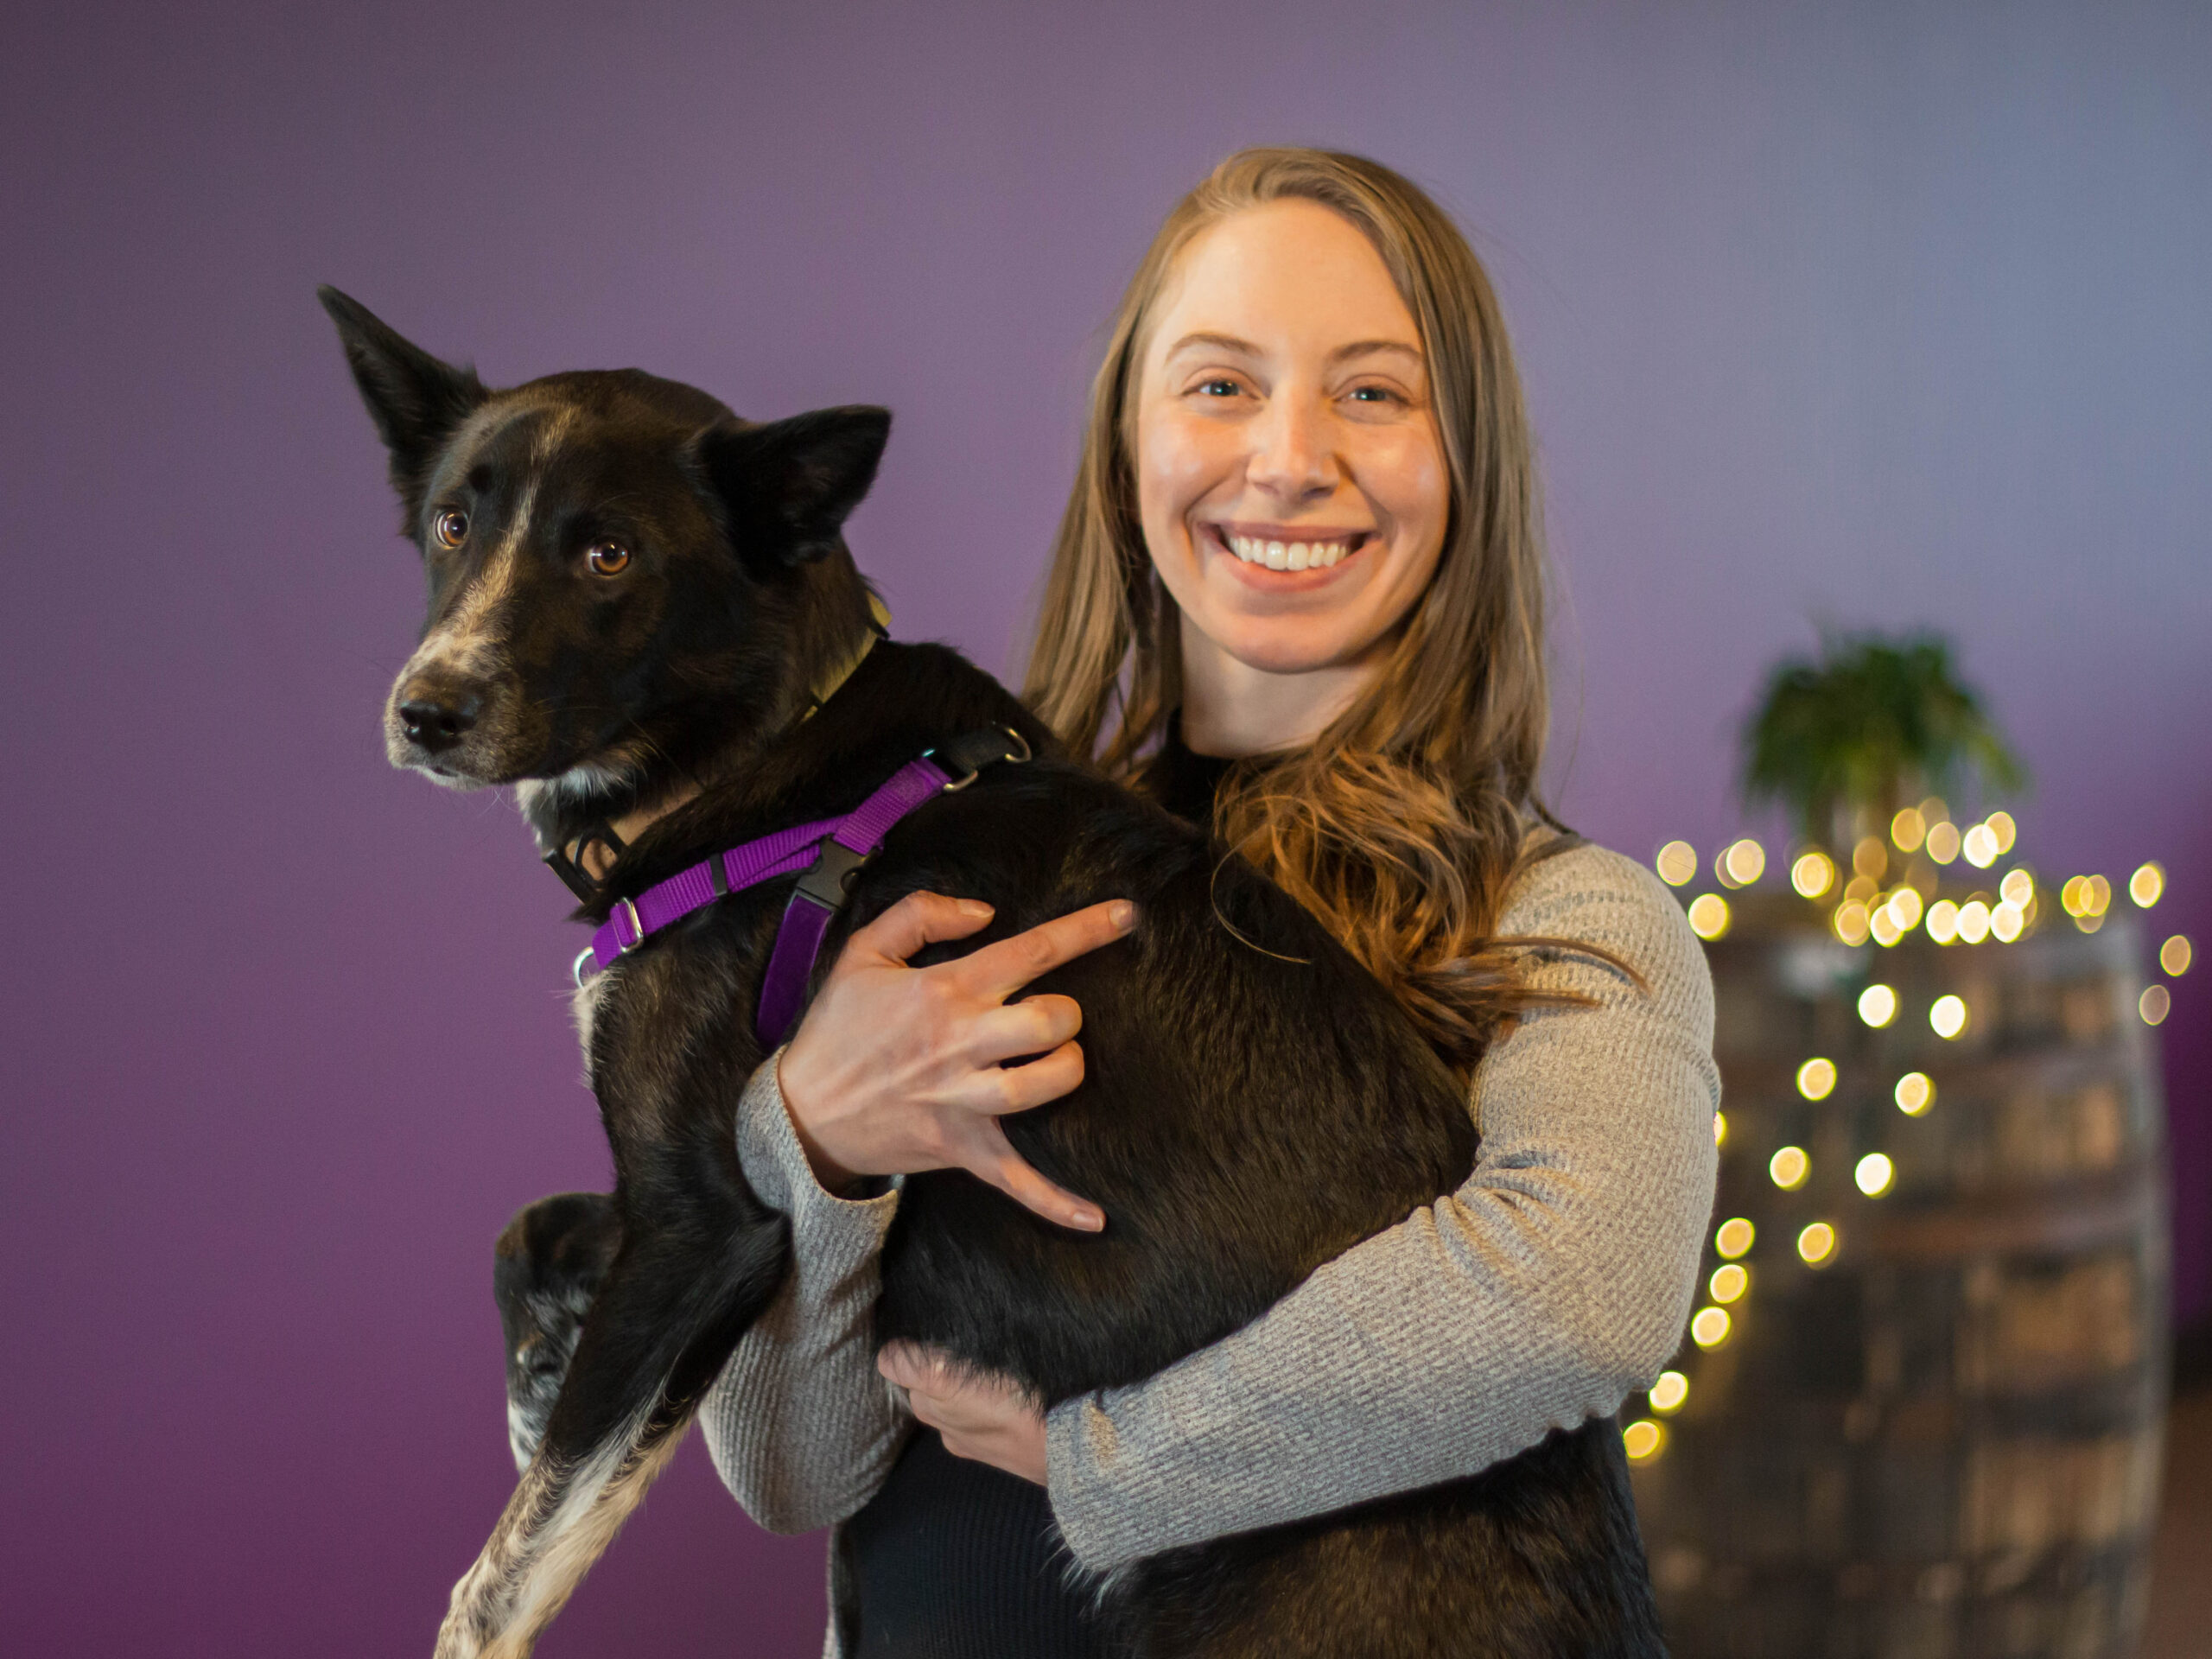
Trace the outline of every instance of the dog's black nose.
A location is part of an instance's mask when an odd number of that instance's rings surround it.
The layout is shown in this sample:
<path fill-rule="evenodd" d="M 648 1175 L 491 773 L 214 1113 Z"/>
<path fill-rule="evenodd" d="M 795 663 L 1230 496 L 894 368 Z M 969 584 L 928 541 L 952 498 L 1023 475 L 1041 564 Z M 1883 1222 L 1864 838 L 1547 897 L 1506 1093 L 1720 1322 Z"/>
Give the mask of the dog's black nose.
<path fill-rule="evenodd" d="M 433 754 L 452 747 L 475 725 L 479 700 L 473 696 L 446 695 L 417 696 L 400 702 L 397 712 L 409 741 Z"/>

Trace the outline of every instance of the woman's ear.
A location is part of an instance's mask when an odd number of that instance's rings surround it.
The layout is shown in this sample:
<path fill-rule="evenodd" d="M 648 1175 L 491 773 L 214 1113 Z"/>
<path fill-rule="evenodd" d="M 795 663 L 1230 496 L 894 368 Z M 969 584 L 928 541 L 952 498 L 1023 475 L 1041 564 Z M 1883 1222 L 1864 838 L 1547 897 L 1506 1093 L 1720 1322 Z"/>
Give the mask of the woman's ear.
<path fill-rule="evenodd" d="M 391 459 L 391 478 L 406 505 L 411 534 L 429 468 L 443 445 L 488 395 L 472 369 L 450 366 L 404 339 L 357 302 L 327 284 L 318 289 L 318 298 L 337 327 L 350 369 Z"/>
<path fill-rule="evenodd" d="M 871 487 L 888 435 L 891 412 L 874 406 L 844 406 L 813 411 L 760 426 L 729 420 L 708 428 L 694 441 L 695 457 L 709 490 L 722 506 L 732 539 L 747 558 L 764 557 L 789 566 L 816 559 L 842 546 L 842 524 Z"/>

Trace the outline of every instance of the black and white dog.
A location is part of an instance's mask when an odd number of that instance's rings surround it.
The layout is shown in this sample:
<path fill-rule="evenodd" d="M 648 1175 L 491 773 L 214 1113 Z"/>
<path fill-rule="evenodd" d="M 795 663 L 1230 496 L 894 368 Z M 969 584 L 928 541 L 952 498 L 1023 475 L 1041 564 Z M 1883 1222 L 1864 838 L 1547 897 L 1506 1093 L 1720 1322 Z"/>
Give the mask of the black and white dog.
<path fill-rule="evenodd" d="M 1080 1001 L 1090 1067 L 1076 1092 L 1004 1126 L 1032 1165 L 1105 1211 L 1103 1234 L 1065 1231 L 960 1172 L 909 1178 L 883 1257 L 878 1339 L 915 1338 L 1025 1382 L 1046 1404 L 1143 1378 L 1249 1322 L 1323 1262 L 1459 1184 L 1477 1150 L 1464 1092 L 1376 983 L 1300 907 L 1194 829 L 1054 751 L 1050 734 L 996 682 L 946 648 L 868 641 L 871 599 L 841 538 L 842 522 L 870 486 L 889 424 L 884 410 L 849 407 L 750 424 L 702 392 L 634 371 L 563 373 L 500 391 L 412 346 L 347 297 L 323 289 L 429 574 L 428 624 L 384 711 L 391 760 L 456 788 L 514 784 L 541 850 L 585 893 L 588 920 L 626 915 L 632 942 L 639 897 L 721 849 L 854 810 L 916 757 L 984 730 L 1015 734 L 1039 758 L 981 768 L 969 788 L 933 793 L 845 877 L 819 959 L 900 896 L 924 887 L 994 904 L 993 925 L 947 956 L 1109 897 L 1136 901 L 1137 931 L 1037 982 Z M 518 1216 L 499 1243 L 499 1287 L 510 1346 L 511 1427 L 523 1478 L 480 1557 L 455 1588 L 439 1656 L 524 1655 L 671 1455 L 700 1400 L 786 1270 L 787 1226 L 750 1192 L 734 1156 L 734 1108 L 765 1048 L 753 1017 L 797 874 L 722 893 L 615 957 L 578 995 L 580 1024 L 617 1172 L 614 1193 L 550 1198 Z M 1134 1651 L 1147 1656 L 1649 1656 L 1662 1649 L 1616 1427 L 1595 1421 L 1471 1478 L 1141 1561 L 1106 1592 Z"/>

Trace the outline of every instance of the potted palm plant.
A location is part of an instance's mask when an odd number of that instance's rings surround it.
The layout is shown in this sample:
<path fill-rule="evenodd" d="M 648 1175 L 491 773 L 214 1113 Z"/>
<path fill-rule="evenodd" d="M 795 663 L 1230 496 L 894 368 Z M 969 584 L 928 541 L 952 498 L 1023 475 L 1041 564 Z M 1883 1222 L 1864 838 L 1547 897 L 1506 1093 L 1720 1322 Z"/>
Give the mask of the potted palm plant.
<path fill-rule="evenodd" d="M 1972 690 L 1955 677 L 1947 640 L 1925 633 L 1893 640 L 1872 634 L 1827 636 L 1818 660 L 1786 659 L 1771 671 L 1764 696 L 1742 732 L 1744 790 L 1751 804 L 1781 801 L 1807 838 L 1846 852 L 1865 835 L 1880 832 L 1904 806 L 1930 792 L 1947 795 L 1968 785 L 2016 791 L 2027 782 L 2024 769 Z"/>

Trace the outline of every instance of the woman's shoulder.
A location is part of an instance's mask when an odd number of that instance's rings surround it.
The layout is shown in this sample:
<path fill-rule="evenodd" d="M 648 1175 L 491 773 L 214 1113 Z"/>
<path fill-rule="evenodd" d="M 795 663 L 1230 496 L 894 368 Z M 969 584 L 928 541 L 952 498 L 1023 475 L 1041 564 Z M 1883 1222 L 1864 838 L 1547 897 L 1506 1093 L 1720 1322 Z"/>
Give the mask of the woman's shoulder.
<path fill-rule="evenodd" d="M 1710 984 L 1704 953 L 1675 895 L 1642 864 L 1603 846 L 1538 824 L 1524 842 L 1522 861 L 1508 890 L 1495 934 L 1597 946 L 1634 968 L 1656 993 L 1700 988 Z"/>

